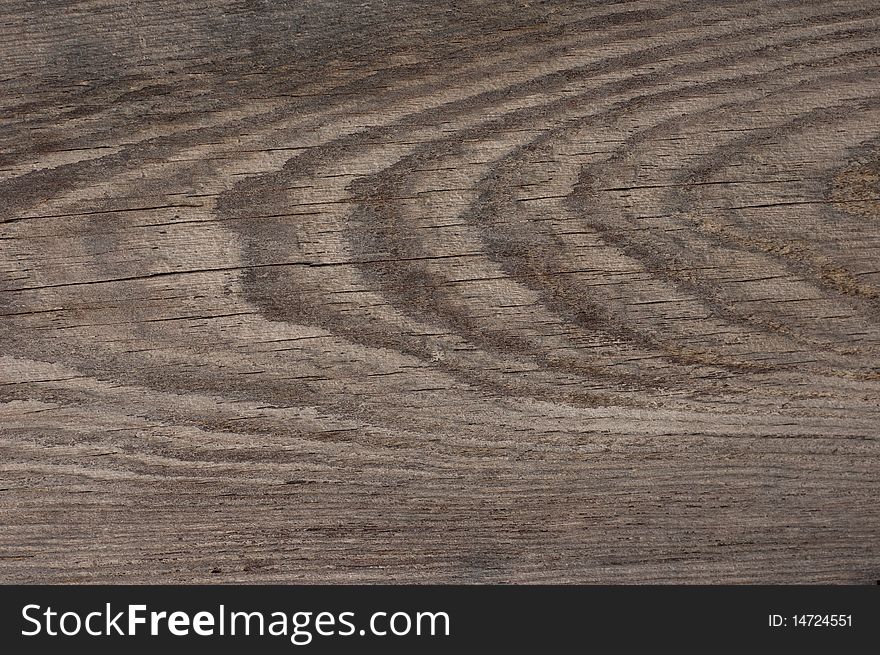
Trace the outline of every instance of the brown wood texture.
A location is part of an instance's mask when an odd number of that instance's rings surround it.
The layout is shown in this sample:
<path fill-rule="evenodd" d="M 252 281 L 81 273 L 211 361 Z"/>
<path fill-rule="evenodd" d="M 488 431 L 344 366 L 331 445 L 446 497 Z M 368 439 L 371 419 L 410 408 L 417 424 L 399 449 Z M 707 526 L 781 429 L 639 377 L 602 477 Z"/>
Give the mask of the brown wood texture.
<path fill-rule="evenodd" d="M 863 1 L 500 2 L 160 0 L 4 0 L 0 16 L 0 581 L 14 582 L 872 582 L 880 576 L 880 358 L 880 2 Z"/>

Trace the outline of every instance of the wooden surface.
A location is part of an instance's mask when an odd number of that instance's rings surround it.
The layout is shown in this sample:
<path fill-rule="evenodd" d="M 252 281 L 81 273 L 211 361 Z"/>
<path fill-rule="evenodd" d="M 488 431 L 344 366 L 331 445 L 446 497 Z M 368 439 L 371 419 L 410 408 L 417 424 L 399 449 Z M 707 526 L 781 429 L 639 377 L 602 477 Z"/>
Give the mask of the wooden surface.
<path fill-rule="evenodd" d="M 5 0 L 0 6 L 0 576 L 3 582 L 561 582 L 874 582 L 880 575 L 880 320 L 880 4 L 874 0 L 803 2 L 490 2 L 163 0 Z"/>

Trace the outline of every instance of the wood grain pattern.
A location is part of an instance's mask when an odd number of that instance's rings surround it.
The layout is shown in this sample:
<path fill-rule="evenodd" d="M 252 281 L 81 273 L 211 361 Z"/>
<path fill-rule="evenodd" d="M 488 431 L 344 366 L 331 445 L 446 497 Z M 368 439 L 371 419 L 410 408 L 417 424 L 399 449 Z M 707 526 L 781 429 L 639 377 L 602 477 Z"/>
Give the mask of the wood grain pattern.
<path fill-rule="evenodd" d="M 872 582 L 880 576 L 880 445 L 880 5 L 875 1 L 415 1 L 7 0 L 0 7 L 0 579 L 6 582 Z"/>

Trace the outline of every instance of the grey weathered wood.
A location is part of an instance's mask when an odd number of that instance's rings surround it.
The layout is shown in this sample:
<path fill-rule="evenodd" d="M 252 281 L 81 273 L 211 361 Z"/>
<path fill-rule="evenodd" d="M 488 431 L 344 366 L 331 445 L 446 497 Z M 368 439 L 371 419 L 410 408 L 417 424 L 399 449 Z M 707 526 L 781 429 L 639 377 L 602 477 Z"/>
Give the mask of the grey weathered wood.
<path fill-rule="evenodd" d="M 880 397 L 880 5 L 876 2 L 456 2 L 60 1 L 6 0 L 0 7 L 0 579 L 7 582 L 156 581 L 871 582 L 880 576 L 878 404 Z"/>

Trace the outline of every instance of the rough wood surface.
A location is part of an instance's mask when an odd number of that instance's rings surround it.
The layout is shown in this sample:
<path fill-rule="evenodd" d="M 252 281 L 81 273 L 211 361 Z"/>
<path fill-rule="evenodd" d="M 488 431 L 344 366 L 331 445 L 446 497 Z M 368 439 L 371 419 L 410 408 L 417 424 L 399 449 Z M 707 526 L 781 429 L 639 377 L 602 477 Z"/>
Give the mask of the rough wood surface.
<path fill-rule="evenodd" d="M 880 297 L 880 4 L 875 1 L 492 2 L 164 0 L 5 0 L 0 6 L 0 575 L 5 582 L 144 581 L 872 582 L 880 576 Z"/>

